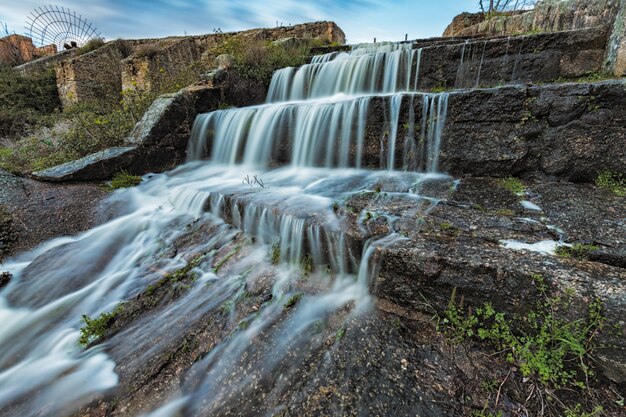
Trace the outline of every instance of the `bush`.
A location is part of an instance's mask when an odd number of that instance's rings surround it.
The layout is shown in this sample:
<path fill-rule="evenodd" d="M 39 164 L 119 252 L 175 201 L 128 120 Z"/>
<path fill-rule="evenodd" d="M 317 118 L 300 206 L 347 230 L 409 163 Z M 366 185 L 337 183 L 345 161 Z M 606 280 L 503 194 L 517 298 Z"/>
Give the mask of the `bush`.
<path fill-rule="evenodd" d="M 622 174 L 617 173 L 610 171 L 602 171 L 597 177 L 595 181 L 596 186 L 607 189 L 616 195 L 621 197 L 626 196 L 626 180 Z"/>
<path fill-rule="evenodd" d="M 305 45 L 296 45 L 290 44 L 282 45 L 274 43 L 270 41 L 250 40 L 237 36 L 233 36 L 221 43 L 210 51 L 210 55 L 217 56 L 223 54 L 229 54 L 234 56 L 236 64 L 235 67 L 237 71 L 242 78 L 250 79 L 265 84 L 269 84 L 274 71 L 281 68 L 292 66 L 299 66 L 305 64 L 308 60 L 311 48 L 322 46 L 322 42 L 318 40 L 311 40 Z"/>
<path fill-rule="evenodd" d="M 56 84 L 56 77 L 53 69 L 28 74 L 23 76 L 9 67 L 0 67 L 0 136 L 11 138 L 19 137 L 39 125 L 47 122 L 45 116 L 50 115 L 59 109 L 60 105 Z"/>
<path fill-rule="evenodd" d="M 564 313 L 573 313 L 571 296 L 551 296 L 542 277 L 535 274 L 534 279 L 540 294 L 540 298 L 536 306 L 527 313 L 525 317 L 508 316 L 502 312 L 498 312 L 489 302 L 472 312 L 466 313 L 462 306 L 456 303 L 454 290 L 443 320 L 444 324 L 457 341 L 473 338 L 489 344 L 520 370 L 523 377 L 535 381 L 548 388 L 585 388 L 594 374 L 591 364 L 594 351 L 598 348 L 597 337 L 606 325 L 606 320 L 602 313 L 602 303 L 597 300 L 589 303 L 587 315 L 573 320 L 561 318 Z"/>
<path fill-rule="evenodd" d="M 121 145 L 134 126 L 141 118 L 156 96 L 156 94 L 129 89 L 122 93 L 122 100 L 108 106 L 104 103 L 96 102 L 85 102 L 74 104 L 63 113 L 55 116 L 56 128 L 43 130 L 37 133 L 23 138 L 10 148 L 0 148 L 0 168 L 17 173 L 26 173 L 42 170 L 63 163 L 115 146 Z"/>
<path fill-rule="evenodd" d="M 84 45 L 78 49 L 78 54 L 81 55 L 95 50 L 105 45 L 105 41 L 103 39 L 99 38 L 94 38 L 89 41 Z"/>
<path fill-rule="evenodd" d="M 137 46 L 134 50 L 134 56 L 139 58 L 144 57 L 150 58 L 156 55 L 159 50 L 160 49 L 158 45 L 154 43 L 149 43 L 151 44 L 142 44 Z"/>
<path fill-rule="evenodd" d="M 122 171 L 116 174 L 115 174 L 109 185 L 109 189 L 113 190 L 132 187 L 140 184 L 143 179 L 139 176 L 133 175 L 126 171 Z"/>

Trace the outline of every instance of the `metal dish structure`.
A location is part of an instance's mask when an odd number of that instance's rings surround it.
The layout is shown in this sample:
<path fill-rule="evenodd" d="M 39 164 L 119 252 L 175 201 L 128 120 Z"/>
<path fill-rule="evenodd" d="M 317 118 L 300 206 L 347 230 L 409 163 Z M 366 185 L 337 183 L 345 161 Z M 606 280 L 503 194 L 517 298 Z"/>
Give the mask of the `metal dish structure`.
<path fill-rule="evenodd" d="M 82 46 L 91 40 L 102 37 L 97 28 L 76 12 L 60 6 L 47 5 L 41 6 L 32 11 L 26 21 L 27 36 L 31 38 L 33 42 L 37 47 L 41 47 L 52 44 L 56 46 L 58 50 L 69 49 Z"/>

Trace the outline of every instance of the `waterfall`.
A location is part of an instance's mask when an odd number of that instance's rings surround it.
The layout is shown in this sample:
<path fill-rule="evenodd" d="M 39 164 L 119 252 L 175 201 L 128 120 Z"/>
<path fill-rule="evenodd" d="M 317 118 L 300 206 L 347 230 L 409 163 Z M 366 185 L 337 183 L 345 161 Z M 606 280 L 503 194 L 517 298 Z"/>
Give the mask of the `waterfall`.
<path fill-rule="evenodd" d="M 348 53 L 329 54 L 313 59 L 312 63 L 296 69 L 292 68 L 287 68 L 277 71 L 272 78 L 266 102 L 271 103 L 327 97 L 337 94 L 355 95 L 378 94 L 385 94 L 403 91 L 411 91 L 410 79 L 412 74 L 417 73 L 419 53 L 412 49 L 412 44 L 408 43 L 361 45 L 355 47 Z"/>
<path fill-rule="evenodd" d="M 423 52 L 409 43 L 358 45 L 348 52 L 334 52 L 318 56 L 299 69 L 287 68 L 275 72 L 265 104 L 246 108 L 221 110 L 199 115 L 192 128 L 187 163 L 173 171 L 148 177 L 139 187 L 117 192 L 113 198 L 129 213 L 75 237 L 58 239 L 8 261 L 1 269 L 13 273 L 13 281 L 0 292 L 0 315 L 9 325 L 0 328 L 0 408 L 25 417 L 46 414 L 69 414 L 119 383 L 117 363 L 123 361 L 126 374 L 141 367 L 182 338 L 193 324 L 227 305 L 235 309 L 253 279 L 269 281 L 270 299 L 249 316 L 192 368 L 180 388 L 182 396 L 153 414 L 164 417 L 185 409 L 184 414 L 209 414 L 253 397 L 259 372 L 272 376 L 285 360 L 290 363 L 275 390 L 288 383 L 310 353 L 321 346 L 323 339 L 309 337 L 318 324 L 342 314 L 355 317 L 372 303 L 368 291 L 385 248 L 407 240 L 395 232 L 397 218 L 404 215 L 414 219 L 422 208 L 435 206 L 437 199 L 419 195 L 420 183 L 450 179 L 438 173 L 441 142 L 447 114 L 448 94 L 427 94 L 416 92 Z M 83 313 L 94 317 L 114 310 L 121 302 L 137 299 L 171 274 L 190 265 L 193 258 L 195 278 L 176 301 L 153 306 L 153 311 L 99 346 L 84 349 L 76 345 Z M 367 194 L 383 205 L 385 197 L 397 202 L 400 212 L 388 213 L 382 208 L 356 209 L 348 204 Z M 285 307 L 303 282 L 317 290 L 303 296 L 287 317 Z M 239 384 L 229 378 L 233 367 L 251 370 Z M 382 220 L 375 231 L 369 233 L 365 219 L 376 215 Z M 253 343 L 254 338 L 264 338 L 264 344 Z"/>

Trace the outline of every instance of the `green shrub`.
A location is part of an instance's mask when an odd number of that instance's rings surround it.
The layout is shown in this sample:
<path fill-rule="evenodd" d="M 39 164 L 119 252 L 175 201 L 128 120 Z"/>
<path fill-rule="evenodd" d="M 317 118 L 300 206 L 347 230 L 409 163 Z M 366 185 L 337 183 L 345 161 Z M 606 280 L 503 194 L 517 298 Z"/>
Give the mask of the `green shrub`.
<path fill-rule="evenodd" d="M 132 187 L 140 184 L 142 180 L 140 176 L 133 175 L 126 171 L 120 171 L 119 173 L 115 174 L 108 187 L 112 190 Z"/>
<path fill-rule="evenodd" d="M 138 58 L 144 57 L 149 58 L 153 57 L 159 52 L 160 48 L 156 43 L 151 43 L 147 44 L 142 44 L 137 46 L 134 50 L 134 56 Z"/>
<path fill-rule="evenodd" d="M 49 118 L 53 120 L 47 124 L 57 124 L 62 127 L 49 130 L 41 130 L 35 134 L 23 137 L 9 148 L 0 148 L 0 168 L 17 173 L 28 173 L 45 169 L 63 163 L 115 146 L 120 146 L 155 98 L 156 94 L 133 89 L 122 91 L 122 98 L 119 102 L 107 103 L 93 101 L 77 103 L 67 108 L 65 112 Z"/>
<path fill-rule="evenodd" d="M 81 55 L 95 50 L 105 45 L 105 41 L 103 39 L 99 38 L 94 38 L 89 41 L 84 45 L 82 47 L 78 48 L 78 54 Z"/>
<path fill-rule="evenodd" d="M 249 79 L 265 84 L 269 84 L 274 71 L 278 69 L 291 66 L 295 67 L 305 64 L 308 60 L 310 53 L 311 47 L 321 46 L 320 41 L 312 40 L 306 45 L 282 45 L 273 43 L 269 41 L 262 41 L 245 39 L 238 36 L 233 36 L 223 42 L 215 47 L 210 52 L 211 55 L 216 56 L 223 54 L 231 54 L 235 59 L 235 69 L 242 78 Z"/>
<path fill-rule="evenodd" d="M 512 364 L 519 368 L 523 377 L 532 379 L 547 387 L 561 388 L 565 387 L 584 388 L 590 378 L 594 376 L 591 364 L 592 354 L 597 347 L 596 338 L 599 332 L 605 327 L 606 321 L 602 314 L 602 303 L 597 300 L 589 303 L 587 316 L 571 320 L 557 317 L 555 313 L 571 312 L 572 303 L 570 297 L 550 296 L 546 285 L 541 275 L 534 278 L 541 297 L 534 309 L 530 310 L 525 317 L 511 317 L 502 312 L 498 312 L 490 303 L 486 303 L 472 313 L 466 313 L 462 305 L 456 303 L 454 290 L 443 321 L 451 335 L 458 341 L 471 338 L 487 343 L 492 346 Z"/>
<path fill-rule="evenodd" d="M 597 177 L 595 181 L 596 186 L 607 189 L 613 193 L 618 196 L 626 196 L 626 180 L 621 173 L 612 172 L 607 170 L 600 173 Z"/>
<path fill-rule="evenodd" d="M 558 246 L 555 252 L 558 256 L 565 258 L 570 258 L 572 257 L 579 260 L 583 260 L 588 259 L 589 252 L 599 249 L 597 246 L 593 245 L 584 244 L 576 243 L 570 247 L 566 246 Z"/>
<path fill-rule="evenodd" d="M 501 186 L 513 193 L 517 195 L 523 195 L 525 192 L 525 187 L 521 181 L 514 177 L 510 176 L 505 178 L 500 181 Z"/>
<path fill-rule="evenodd" d="M 95 342 L 102 338 L 108 331 L 115 318 L 116 314 L 115 312 L 111 313 L 104 313 L 94 319 L 91 318 L 87 315 L 83 315 L 81 321 L 85 324 L 80 330 L 80 336 L 78 342 L 81 345 L 86 347 L 90 344 Z"/>
<path fill-rule="evenodd" d="M 56 84 L 56 77 L 53 69 L 21 75 L 10 67 L 0 66 L 0 136 L 14 138 L 33 130 L 36 126 L 47 123 L 45 116 L 52 114 L 59 109 L 60 105 Z"/>

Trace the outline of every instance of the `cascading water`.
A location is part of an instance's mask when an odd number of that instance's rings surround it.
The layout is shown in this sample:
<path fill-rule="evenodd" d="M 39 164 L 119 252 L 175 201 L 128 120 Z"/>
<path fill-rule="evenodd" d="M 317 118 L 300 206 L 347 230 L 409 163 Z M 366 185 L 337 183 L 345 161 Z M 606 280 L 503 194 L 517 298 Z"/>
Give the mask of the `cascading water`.
<path fill-rule="evenodd" d="M 37 249 L 10 260 L 3 267 L 15 276 L 0 295 L 0 414 L 28 416 L 69 414 L 166 350 L 197 320 L 228 305 L 235 308 L 253 278 L 272 276 L 271 299 L 193 366 L 178 393 L 154 416 L 221 414 L 259 394 L 259 380 L 281 369 L 281 379 L 272 385 L 274 390 L 286 389 L 290 377 L 321 342 L 310 333 L 348 304 L 353 318 L 370 304 L 368 289 L 380 249 L 406 239 L 394 232 L 395 213 L 374 213 L 386 220 L 386 232 L 365 239 L 363 215 L 352 230 L 338 209 L 361 195 L 371 194 L 405 202 L 402 210 L 419 211 L 423 205 L 432 207 L 436 200 L 415 193 L 425 181 L 448 178 L 437 173 L 440 143 L 447 112 L 447 94 L 419 94 L 411 89 L 418 81 L 422 50 L 413 50 L 410 44 L 359 45 L 349 53 L 333 53 L 314 57 L 312 63 L 298 69 L 288 68 L 275 72 L 266 105 L 218 111 L 198 116 L 189 143 L 189 162 L 169 173 L 155 175 L 136 188 L 117 192 L 113 198 L 124 204 L 127 214 L 78 236 L 53 240 Z M 93 316 L 113 310 L 124 300 L 135 299 L 185 265 L 193 265 L 195 280 L 178 300 L 163 305 L 100 345 L 84 349 L 77 345 L 82 314 Z M 284 312 L 296 290 L 304 266 L 318 290 L 306 294 L 287 318 Z M 168 250 L 186 239 L 187 230 L 198 223 L 211 232 L 199 244 Z M 228 378 L 233 368 L 251 369 L 238 384 Z M 123 370 L 115 367 L 119 360 L 126 361 Z M 376 121 L 377 108 L 385 120 Z M 261 337 L 262 345 L 250 342 Z M 287 358 L 291 370 L 284 369 Z M 222 269 L 233 258 L 232 266 Z"/>

